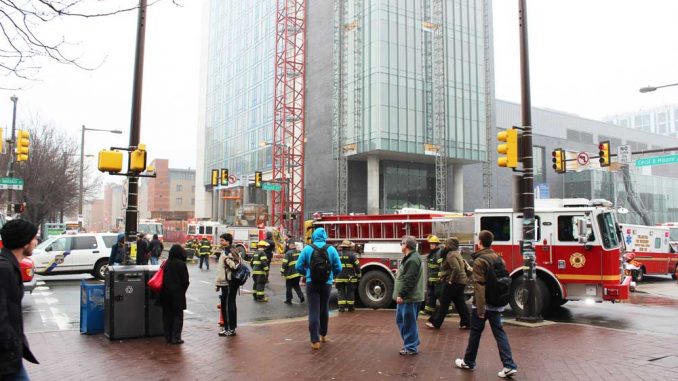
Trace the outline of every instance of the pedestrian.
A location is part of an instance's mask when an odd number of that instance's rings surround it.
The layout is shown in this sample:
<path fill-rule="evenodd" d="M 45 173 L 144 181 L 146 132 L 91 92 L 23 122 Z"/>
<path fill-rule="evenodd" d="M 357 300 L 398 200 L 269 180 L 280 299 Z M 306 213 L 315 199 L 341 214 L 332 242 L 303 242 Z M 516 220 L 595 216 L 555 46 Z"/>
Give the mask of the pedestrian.
<path fill-rule="evenodd" d="M 3 247 L 0 252 L 0 380 L 29 380 L 28 375 L 24 367 L 22 358 L 38 365 L 37 361 L 30 349 L 27 339 L 24 334 L 22 308 L 22 301 L 24 290 L 21 274 L 20 263 L 24 257 L 30 257 L 37 244 L 37 227 L 28 221 L 17 219 L 7 222 L 0 230 Z"/>
<path fill-rule="evenodd" d="M 312 235 L 312 243 L 304 247 L 296 264 L 296 269 L 300 274 L 305 274 L 308 305 L 309 330 L 312 349 L 316 350 L 320 349 L 320 342 L 327 342 L 329 315 L 329 297 L 334 278 L 341 272 L 342 268 L 337 250 L 332 246 L 326 243 L 327 234 L 324 228 L 316 228 Z"/>
<path fill-rule="evenodd" d="M 136 254 L 136 265 L 147 265 L 150 257 L 150 244 L 146 237 L 144 233 L 138 233 L 137 245 Z"/>
<path fill-rule="evenodd" d="M 441 265 L 439 275 L 441 287 L 440 298 L 440 304 L 433 315 L 425 325 L 429 328 L 440 328 L 444 320 L 451 302 L 454 304 L 456 310 L 460 317 L 459 329 L 468 329 L 470 326 L 470 319 L 468 310 L 464 296 L 464 292 L 467 282 L 466 262 L 462 257 L 459 248 L 459 241 L 455 236 L 446 240 L 445 245 L 445 249 L 447 253 Z"/>
<path fill-rule="evenodd" d="M 467 348 L 463 359 L 459 358 L 455 360 L 455 365 L 461 369 L 472 370 L 476 367 L 476 359 L 482 333 L 484 329 L 486 320 L 488 320 L 498 347 L 503 368 L 497 375 L 502 378 L 513 377 L 517 372 L 517 366 L 513 360 L 508 337 L 503 328 L 501 314 L 506 306 L 494 306 L 486 303 L 486 289 L 485 285 L 488 271 L 494 262 L 501 261 L 503 264 L 503 259 L 494 252 L 491 247 L 494 239 L 492 232 L 483 229 L 478 236 L 478 245 L 479 251 L 472 255 L 473 260 L 474 302 L 472 307 L 470 333 Z"/>
<path fill-rule="evenodd" d="M 199 249 L 198 253 L 200 258 L 199 265 L 199 269 L 202 270 L 203 262 L 206 266 L 206 270 L 209 270 L 209 256 L 211 253 L 211 244 L 209 240 L 204 236 L 199 243 Z"/>
<path fill-rule="evenodd" d="M 119 265 L 124 263 L 125 251 L 125 234 L 121 233 L 117 235 L 117 239 L 116 244 L 112 246 L 110 255 L 109 260 L 109 265 Z"/>
<path fill-rule="evenodd" d="M 264 291 L 269 268 L 268 258 L 264 249 L 270 245 L 264 240 L 262 240 L 257 243 L 257 252 L 253 255 L 251 265 L 252 263 L 252 276 L 254 284 L 253 297 L 256 302 L 268 302 L 269 300 Z"/>
<path fill-rule="evenodd" d="M 438 284 L 438 274 L 442 261 L 440 254 L 440 250 L 439 246 L 440 242 L 439 238 L 435 235 L 430 235 L 427 240 L 431 250 L 427 258 L 428 277 L 426 293 L 426 302 L 424 308 L 420 313 L 424 315 L 432 315 L 436 310 L 436 302 L 438 298 L 439 289 Z"/>
<path fill-rule="evenodd" d="M 296 247 L 296 243 L 294 239 L 289 239 L 287 243 L 286 252 L 281 265 L 281 274 L 284 278 L 286 282 L 286 298 L 284 303 L 288 304 L 292 304 L 293 290 L 295 291 L 301 303 L 305 301 L 299 282 L 300 282 L 301 274 L 296 271 L 296 264 L 300 255 L 300 250 Z"/>
<path fill-rule="evenodd" d="M 164 262 L 164 275 L 161 290 L 157 299 L 156 304 L 162 306 L 163 316 L 163 328 L 166 341 L 171 344 L 181 344 L 184 342 L 181 337 L 183 322 L 183 312 L 186 308 L 186 294 L 189 284 L 189 276 L 186 264 L 186 254 L 184 248 L 178 244 L 174 244 L 170 249 L 167 261 Z"/>
<path fill-rule="evenodd" d="M 420 303 L 424 301 L 424 295 L 426 284 L 426 273 L 421 257 L 416 249 L 417 245 L 416 237 L 411 236 L 404 236 L 401 241 L 401 250 L 404 256 L 397 270 L 394 288 L 393 297 L 397 304 L 396 309 L 396 322 L 405 346 L 399 351 L 400 355 L 416 355 L 418 352 L 418 347 L 420 343 L 418 332 L 417 319 Z"/>
<path fill-rule="evenodd" d="M 163 250 L 163 246 L 162 242 L 158 239 L 158 235 L 154 234 L 150 243 L 150 256 L 151 264 L 154 265 L 158 265 L 160 256 L 161 256 Z"/>
<path fill-rule="evenodd" d="M 340 251 L 339 255 L 342 266 L 342 271 L 335 279 L 335 283 L 338 293 L 338 300 L 339 312 L 350 311 L 354 311 L 355 303 L 355 287 L 357 280 L 360 276 L 360 264 L 353 251 L 353 244 L 347 240 L 343 240 L 339 246 Z"/>
<path fill-rule="evenodd" d="M 233 236 L 229 233 L 225 233 L 220 236 L 220 245 L 223 252 L 217 263 L 217 273 L 215 283 L 217 291 L 221 290 L 220 300 L 221 306 L 221 312 L 224 323 L 222 330 L 217 334 L 220 336 L 235 336 L 237 325 L 237 312 L 236 297 L 240 285 L 234 278 L 232 274 L 240 266 L 244 265 L 240 256 L 237 251 L 232 250 Z"/>

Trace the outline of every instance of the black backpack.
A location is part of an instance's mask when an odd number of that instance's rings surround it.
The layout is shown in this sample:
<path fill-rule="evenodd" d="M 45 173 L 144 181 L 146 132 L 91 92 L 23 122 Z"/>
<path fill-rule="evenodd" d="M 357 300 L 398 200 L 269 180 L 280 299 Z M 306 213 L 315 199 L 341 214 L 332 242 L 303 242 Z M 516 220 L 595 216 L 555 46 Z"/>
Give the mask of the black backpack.
<path fill-rule="evenodd" d="M 314 243 L 310 245 L 313 249 L 310 260 L 310 270 L 311 280 L 313 284 L 325 284 L 329 280 L 331 268 L 329 257 L 327 252 L 328 244 L 325 244 L 322 248 L 318 248 Z"/>
<path fill-rule="evenodd" d="M 503 260 L 499 256 L 496 261 L 484 255 L 479 257 L 489 263 L 486 275 L 485 294 L 486 303 L 493 306 L 502 307 L 509 304 L 511 283 L 512 279 L 510 277 Z"/>

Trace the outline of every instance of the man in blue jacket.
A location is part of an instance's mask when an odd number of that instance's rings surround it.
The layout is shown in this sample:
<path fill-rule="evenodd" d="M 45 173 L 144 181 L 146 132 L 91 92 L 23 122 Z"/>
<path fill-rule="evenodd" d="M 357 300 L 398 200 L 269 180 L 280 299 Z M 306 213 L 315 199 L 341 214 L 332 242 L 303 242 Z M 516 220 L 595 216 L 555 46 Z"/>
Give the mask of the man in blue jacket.
<path fill-rule="evenodd" d="M 308 304 L 308 311 L 309 329 L 312 349 L 316 350 L 320 349 L 320 342 L 325 342 L 328 330 L 329 312 L 329 297 L 334 278 L 341 273 L 342 267 L 338 253 L 334 247 L 326 243 L 327 234 L 324 228 L 317 228 L 312 235 L 313 244 L 305 246 L 298 259 L 295 267 L 298 272 L 306 276 L 306 288 Z"/>

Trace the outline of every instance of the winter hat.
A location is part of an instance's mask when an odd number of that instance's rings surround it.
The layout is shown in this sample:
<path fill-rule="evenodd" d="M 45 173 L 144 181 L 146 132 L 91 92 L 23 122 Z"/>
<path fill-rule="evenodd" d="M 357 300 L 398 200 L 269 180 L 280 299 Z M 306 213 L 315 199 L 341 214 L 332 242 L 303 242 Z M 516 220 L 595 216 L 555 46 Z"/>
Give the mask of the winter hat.
<path fill-rule="evenodd" d="M 38 229 L 35 225 L 27 221 L 19 219 L 15 219 L 8 222 L 4 225 L 0 231 L 3 246 L 9 249 L 15 249 L 20 248 L 31 242 L 31 241 L 37 234 Z"/>

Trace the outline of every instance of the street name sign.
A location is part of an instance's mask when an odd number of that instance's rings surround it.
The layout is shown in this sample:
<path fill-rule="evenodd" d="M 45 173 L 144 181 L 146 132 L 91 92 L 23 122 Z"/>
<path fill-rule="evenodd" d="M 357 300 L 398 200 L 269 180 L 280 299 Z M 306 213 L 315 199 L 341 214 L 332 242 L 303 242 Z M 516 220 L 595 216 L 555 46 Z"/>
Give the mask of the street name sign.
<path fill-rule="evenodd" d="M 23 190 L 23 187 L 24 183 L 23 179 L 17 178 L 10 178 L 6 177 L 4 178 L 0 178 L 0 189 L 4 189 Z"/>
<path fill-rule="evenodd" d="M 632 155 L 631 146 L 629 145 L 621 145 L 617 147 L 617 161 L 622 164 L 631 164 L 632 162 Z"/>
<path fill-rule="evenodd" d="M 282 188 L 280 184 L 270 183 L 266 182 L 262 182 L 262 189 L 266 191 L 281 191 Z"/>
<path fill-rule="evenodd" d="M 636 160 L 635 163 L 636 167 L 648 166 L 661 165 L 667 164 L 678 163 L 678 154 L 674 155 L 670 155 L 654 157 L 642 158 Z"/>

